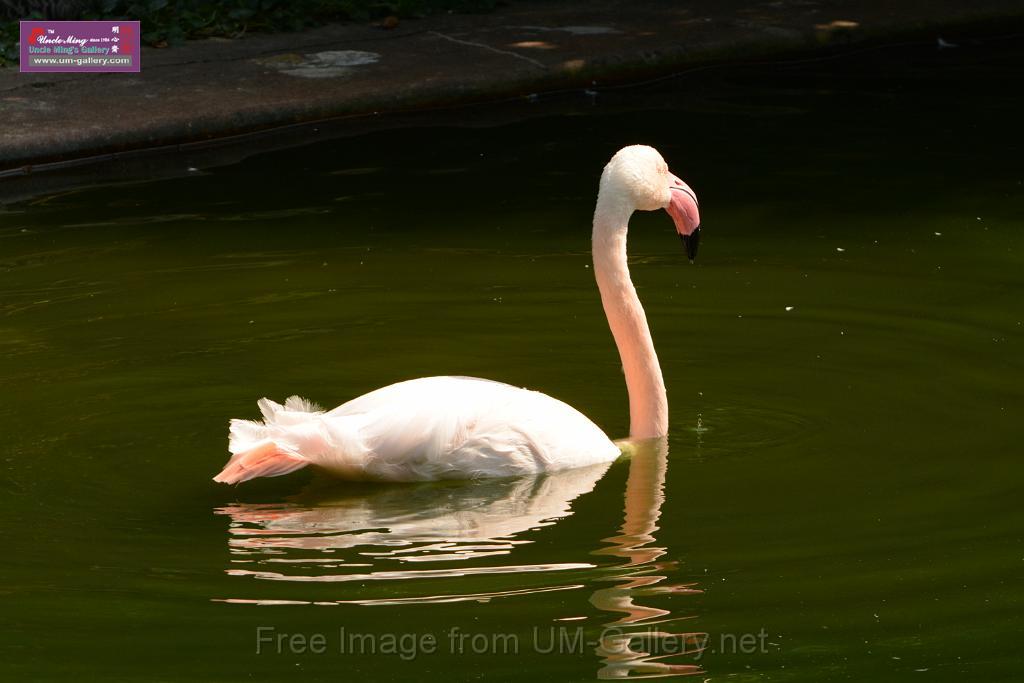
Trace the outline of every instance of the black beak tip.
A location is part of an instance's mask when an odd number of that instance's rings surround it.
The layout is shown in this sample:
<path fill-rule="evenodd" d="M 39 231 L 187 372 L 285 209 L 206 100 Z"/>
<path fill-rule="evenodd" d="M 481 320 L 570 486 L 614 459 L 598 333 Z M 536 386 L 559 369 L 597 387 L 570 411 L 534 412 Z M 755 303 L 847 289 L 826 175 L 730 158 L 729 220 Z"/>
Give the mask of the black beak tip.
<path fill-rule="evenodd" d="M 692 231 L 690 235 L 680 235 L 690 263 L 693 263 L 697 253 L 700 239 L 700 227 L 698 226 Z"/>

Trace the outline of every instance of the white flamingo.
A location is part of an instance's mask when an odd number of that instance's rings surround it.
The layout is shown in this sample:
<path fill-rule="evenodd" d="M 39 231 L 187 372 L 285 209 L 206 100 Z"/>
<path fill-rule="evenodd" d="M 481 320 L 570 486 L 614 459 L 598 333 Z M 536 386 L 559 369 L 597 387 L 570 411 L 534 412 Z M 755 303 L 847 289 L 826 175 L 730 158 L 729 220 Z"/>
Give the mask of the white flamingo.
<path fill-rule="evenodd" d="M 566 404 L 545 394 L 488 380 L 443 375 L 400 382 L 363 395 L 327 412 L 298 397 L 290 397 L 283 406 L 265 398 L 258 402 L 264 421 L 231 420 L 229 450 L 233 455 L 214 481 L 232 484 L 258 477 L 282 475 L 310 465 L 347 480 L 412 481 L 514 476 L 579 467 L 616 459 L 621 451 L 588 417 Z M 629 396 L 631 440 L 664 436 L 669 428 L 666 390 L 646 318 L 629 276 L 626 247 L 628 221 L 633 211 L 667 209 L 692 261 L 699 241 L 699 210 L 694 192 L 670 171 L 660 154 L 651 147 L 636 145 L 618 151 L 604 168 L 594 214 L 592 239 L 594 271 L 607 319 L 621 358 Z"/>

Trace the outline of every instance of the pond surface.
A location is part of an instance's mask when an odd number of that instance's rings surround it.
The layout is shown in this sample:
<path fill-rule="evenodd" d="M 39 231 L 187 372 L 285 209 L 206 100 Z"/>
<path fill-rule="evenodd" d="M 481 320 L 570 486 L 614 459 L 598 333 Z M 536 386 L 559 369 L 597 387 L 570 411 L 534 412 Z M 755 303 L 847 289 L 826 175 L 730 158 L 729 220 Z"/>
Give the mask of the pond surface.
<path fill-rule="evenodd" d="M 693 674 L 716 681 L 1018 680 L 1024 569 L 1021 439 L 1024 366 L 1024 181 L 1019 48 L 1005 42 L 949 49 L 883 50 L 837 60 L 710 71 L 641 87 L 537 103 L 536 117 L 497 126 L 474 126 L 474 109 L 451 114 L 449 124 L 336 139 L 170 180 L 86 189 L 8 205 L 0 214 L 0 402 L 3 610 L 0 666 L 11 680 L 412 680 L 564 680 Z M 539 389 L 578 407 L 614 437 L 626 435 L 628 414 L 622 374 L 589 267 L 589 225 L 600 167 L 620 145 L 652 143 L 701 196 L 704 225 L 700 258 L 690 266 L 664 213 L 636 215 L 630 228 L 631 266 L 664 367 L 671 405 L 671 437 L 616 463 L 536 480 L 401 486 L 335 486 L 305 472 L 230 488 L 209 481 L 226 459 L 227 418 L 258 416 L 255 399 L 299 393 L 328 407 L 395 380 L 438 374 L 476 375 Z"/>

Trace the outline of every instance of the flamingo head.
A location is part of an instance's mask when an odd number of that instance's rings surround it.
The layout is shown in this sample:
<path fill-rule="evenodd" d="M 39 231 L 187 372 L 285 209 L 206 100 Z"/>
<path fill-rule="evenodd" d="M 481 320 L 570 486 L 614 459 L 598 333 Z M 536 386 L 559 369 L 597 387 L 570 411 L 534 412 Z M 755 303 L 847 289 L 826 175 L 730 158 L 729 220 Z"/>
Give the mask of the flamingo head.
<path fill-rule="evenodd" d="M 635 209 L 644 210 L 666 209 L 672 219 L 685 247 L 688 258 L 692 262 L 696 255 L 700 237 L 700 219 L 698 201 L 695 193 L 686 183 L 670 172 L 667 164 L 658 151 L 651 147 L 642 145 L 633 145 L 621 149 L 606 166 L 601 181 L 602 190 L 613 190 L 631 204 Z"/>

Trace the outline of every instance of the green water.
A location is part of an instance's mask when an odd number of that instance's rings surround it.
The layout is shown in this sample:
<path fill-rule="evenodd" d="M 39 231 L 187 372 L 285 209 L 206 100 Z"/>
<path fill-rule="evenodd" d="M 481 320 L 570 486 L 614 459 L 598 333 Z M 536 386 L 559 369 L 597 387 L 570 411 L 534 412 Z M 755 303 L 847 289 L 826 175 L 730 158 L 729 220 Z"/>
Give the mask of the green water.
<path fill-rule="evenodd" d="M 0 672 L 9 680 L 479 680 L 584 680 L 641 675 L 694 674 L 713 680 L 1018 680 L 1024 564 L 1021 459 L 1024 208 L 1019 48 L 1002 44 L 946 50 L 883 51 L 831 62 L 715 71 L 644 87 L 505 107 L 524 122 L 472 127 L 482 110 L 452 113 L 433 127 L 385 131 L 257 157 L 170 180 L 88 189 L 7 205 L 0 214 L 0 433 L 2 437 Z M 664 368 L 672 412 L 669 442 L 604 468 L 532 481 L 381 487 L 332 486 L 305 472 L 230 488 L 209 481 L 226 459 L 226 419 L 257 416 L 255 399 L 299 393 L 328 406 L 400 379 L 437 374 L 478 375 L 543 390 L 581 409 L 615 438 L 626 434 L 628 413 L 621 372 L 589 269 L 589 221 L 599 168 L 620 144 L 653 143 L 701 196 L 704 234 L 697 264 L 689 266 L 665 214 L 636 215 L 630 229 L 631 265 Z"/>

